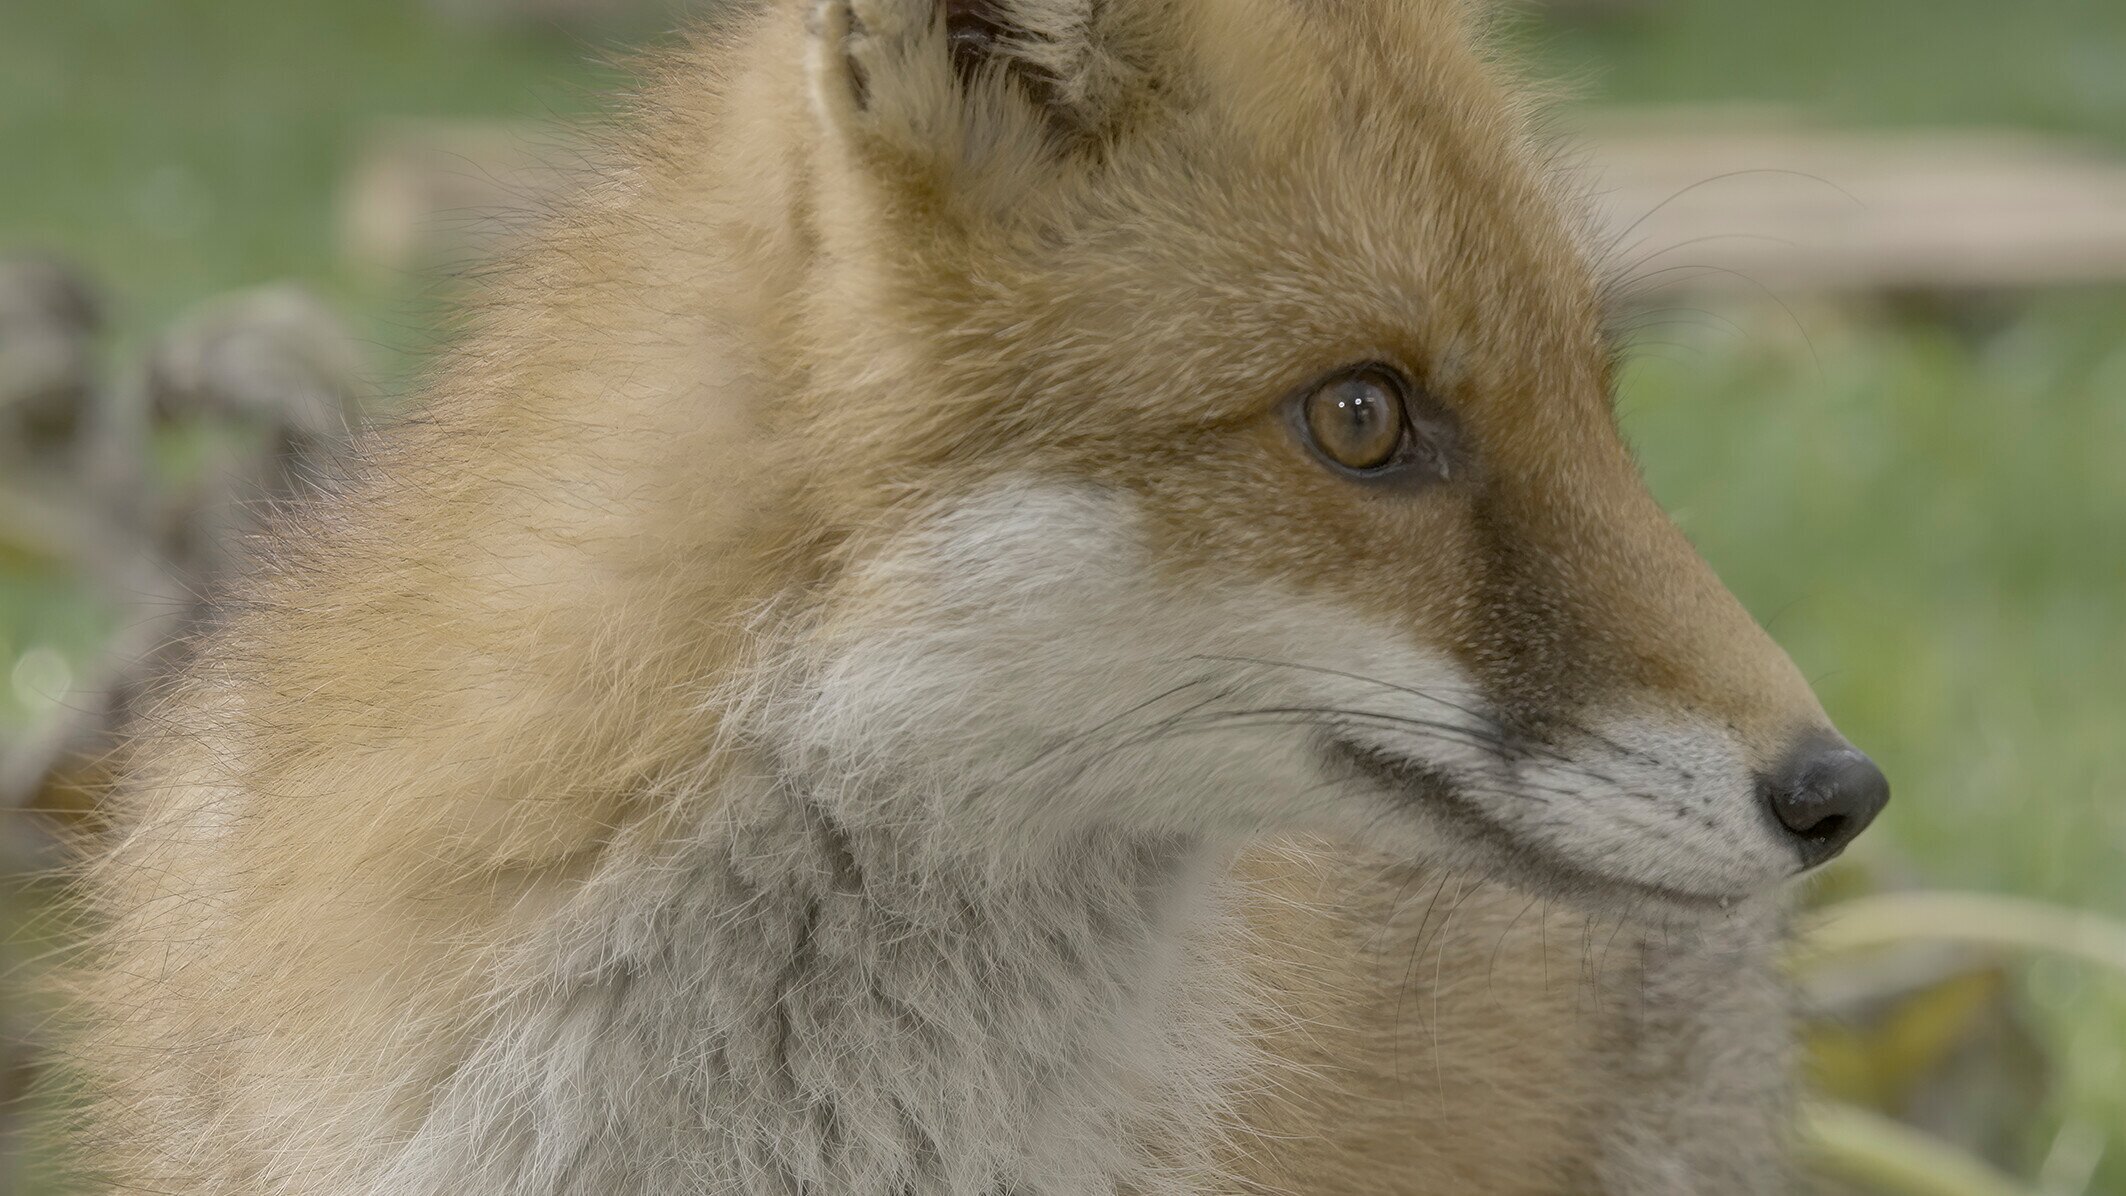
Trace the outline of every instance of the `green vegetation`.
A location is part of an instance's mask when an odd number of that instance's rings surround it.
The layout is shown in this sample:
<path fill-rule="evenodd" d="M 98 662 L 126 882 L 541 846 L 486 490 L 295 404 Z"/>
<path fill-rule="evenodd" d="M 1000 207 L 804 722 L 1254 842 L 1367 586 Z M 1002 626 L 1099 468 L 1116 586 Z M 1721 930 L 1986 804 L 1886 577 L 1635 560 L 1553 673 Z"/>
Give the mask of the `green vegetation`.
<path fill-rule="evenodd" d="M 1743 320 L 1744 333 L 1710 328 L 1687 350 L 1650 350 L 1628 373 L 1624 409 L 1655 488 L 1724 576 L 1795 657 L 1847 734 L 1876 754 L 1895 784 L 1897 799 L 1855 853 L 1929 884 L 2031 895 L 2120 915 L 2126 902 L 2126 618 L 2126 300 L 2077 295 L 2036 302 L 2004 331 L 1976 345 L 1937 329 L 1862 318 L 1833 323 L 1808 316 L 1813 355 L 1779 319 Z M 2126 1170 L 2126 978 L 2048 964 L 2030 975 L 2029 1005 L 2046 1024 L 2061 1082 L 2055 1110 L 2109 1128 L 2114 1186 Z M 2032 1128 L 2034 1152 L 2049 1141 L 2050 1125 Z"/>
<path fill-rule="evenodd" d="M 1656 489 L 1734 587 L 1800 661 L 1838 721 L 1885 764 L 1899 797 L 1859 853 L 1863 866 L 1940 887 L 1995 890 L 2126 916 L 2126 293 L 2078 292 L 2019 298 L 1982 334 L 1887 309 L 1685 312 L 1648 334 L 1626 375 L 1621 404 Z M 359 282 L 335 249 L 335 192 L 362 132 L 381 117 L 564 115 L 589 109 L 612 81 L 599 44 L 560 34 L 503 33 L 440 23 L 414 0 L 48 0 L 0 7 L 0 246 L 57 248 L 89 265 L 118 298 L 116 347 L 130 348 L 192 300 L 233 287 L 294 277 L 343 305 L 389 365 L 422 337 L 416 286 Z M 1746 100 L 1796 104 L 1836 122 L 2008 124 L 2078 134 L 2126 152 L 2126 5 L 2094 0 L 1880 0 L 1666 0 L 1599 17 L 1529 18 L 1520 28 L 1541 59 L 1592 100 Z M 2037 1022 L 2058 1083 L 2029 1128 L 2015 1169 L 2033 1175 L 2062 1123 L 2093 1128 L 2109 1145 L 2094 1191 L 2126 1191 L 2126 985 L 2093 971 L 2051 962 L 2017 974 L 2021 1005 Z M 0 558 L 0 727 L 25 713 L 10 674 L 90 651 L 108 618 L 44 565 Z"/>
<path fill-rule="evenodd" d="M 611 56 L 583 37 L 508 32 L 436 21 L 419 0 L 177 0 L 68 0 L 0 8 L 0 193 L 0 244 L 60 248 L 92 269 L 118 295 L 121 331 L 137 338 L 203 297 L 239 286 L 295 277 L 349 307 L 386 344 L 402 339 L 392 315 L 404 298 L 357 283 L 338 253 L 336 194 L 363 136 L 390 117 L 564 117 L 593 107 L 619 78 L 596 65 Z"/>
<path fill-rule="evenodd" d="M 1899 796 L 1857 851 L 1861 863 L 1931 885 L 2029 895 L 2120 916 L 2126 907 L 2126 292 L 2033 295 L 2004 310 L 1997 326 L 1977 335 L 1885 311 L 1819 309 L 1662 313 L 1625 377 L 1621 405 L 1655 490 L 1731 585 L 1794 655 L 1840 725 L 1884 764 Z M 2126 7 L 2083 0 L 2043 0 L 2008 11 L 1982 0 L 1789 1 L 1704 0 L 1645 5 L 1617 20 L 1562 30 L 1530 24 L 1529 42 L 1590 101 L 1779 102 L 1839 122 L 2032 126 L 2126 149 Z M 2092 1128 L 2109 1142 L 2093 1192 L 2126 1191 L 2126 978 L 2047 959 L 2019 975 L 2023 1005 L 2039 1024 L 2057 1080 L 2047 1109 L 2029 1125 L 2019 1172 L 2034 1174 L 2063 1122 Z"/>

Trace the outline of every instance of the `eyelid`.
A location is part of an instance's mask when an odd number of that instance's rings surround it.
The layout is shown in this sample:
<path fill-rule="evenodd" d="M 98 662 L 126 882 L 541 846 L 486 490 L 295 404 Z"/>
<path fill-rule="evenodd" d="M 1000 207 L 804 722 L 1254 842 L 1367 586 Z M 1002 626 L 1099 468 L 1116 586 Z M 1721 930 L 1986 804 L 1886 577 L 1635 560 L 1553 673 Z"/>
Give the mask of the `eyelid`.
<path fill-rule="evenodd" d="M 1445 483 L 1463 475 L 1468 463 L 1462 450 L 1460 425 L 1452 410 L 1439 401 L 1408 372 L 1391 361 L 1375 359 L 1353 363 L 1319 375 L 1288 395 L 1282 404 L 1289 432 L 1298 437 L 1318 464 L 1352 483 L 1380 489 L 1417 490 Z M 1386 375 L 1401 399 L 1403 434 L 1397 449 L 1385 464 L 1369 469 L 1354 469 L 1335 460 L 1315 441 L 1307 417 L 1308 402 L 1319 392 L 1341 380 L 1373 371 Z"/>

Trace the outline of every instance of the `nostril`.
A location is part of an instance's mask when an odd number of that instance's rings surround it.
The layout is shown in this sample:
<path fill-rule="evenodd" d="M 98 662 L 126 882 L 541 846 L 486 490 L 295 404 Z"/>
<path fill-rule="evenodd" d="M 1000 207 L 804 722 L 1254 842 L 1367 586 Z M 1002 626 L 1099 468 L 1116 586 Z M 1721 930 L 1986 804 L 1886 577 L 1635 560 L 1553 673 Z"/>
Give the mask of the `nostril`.
<path fill-rule="evenodd" d="M 1842 832 L 1849 820 L 1845 815 L 1832 814 L 1806 828 L 1794 828 L 1797 833 L 1816 840 L 1828 841 L 1842 838 Z"/>
<path fill-rule="evenodd" d="M 1839 739 L 1816 739 L 1794 753 L 1780 774 L 1768 780 L 1764 793 L 1767 804 L 1780 823 L 1794 835 L 1805 867 L 1814 867 L 1837 855 L 1868 826 L 1889 800 L 1888 781 L 1870 758 Z"/>

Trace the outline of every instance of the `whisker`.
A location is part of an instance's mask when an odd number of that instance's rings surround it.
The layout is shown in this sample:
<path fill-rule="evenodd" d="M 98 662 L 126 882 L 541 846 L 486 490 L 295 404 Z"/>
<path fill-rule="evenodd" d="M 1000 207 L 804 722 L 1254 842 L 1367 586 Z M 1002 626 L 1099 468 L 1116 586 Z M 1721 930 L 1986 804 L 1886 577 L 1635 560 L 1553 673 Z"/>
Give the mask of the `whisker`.
<path fill-rule="evenodd" d="M 1751 286 L 1777 306 L 1801 338 L 1808 351 L 1819 385 L 1827 379 L 1821 358 L 1805 325 L 1784 297 L 1761 281 L 1740 270 L 1709 264 L 1681 264 L 1643 272 L 1629 279 L 1620 280 L 1608 290 L 1609 297 L 1616 301 L 1629 300 L 1634 288 L 1643 289 L 1652 279 L 1684 271 L 1694 271 L 1700 274 L 1718 274 L 1735 278 Z"/>
<path fill-rule="evenodd" d="M 1681 188 L 1648 209 L 1617 234 L 1597 255 L 1601 259 L 1606 260 L 1619 250 L 1627 238 L 1636 232 L 1650 219 L 1680 199 L 1705 186 L 1742 177 L 1767 174 L 1784 175 L 1806 179 L 1819 183 L 1837 192 L 1861 207 L 1867 206 L 1849 191 L 1825 178 L 1806 172 L 1782 168 L 1760 167 L 1739 169 L 1720 173 L 1698 180 Z"/>
<path fill-rule="evenodd" d="M 1438 704 L 1496 727 L 1499 722 L 1494 716 L 1430 692 L 1383 679 L 1320 665 L 1255 657 L 1203 655 L 1193 658 L 1287 669 L 1337 677 L 1375 686 Z M 1615 740 L 1573 720 L 1561 719 L 1562 724 L 1592 739 L 1622 756 L 1659 767 L 1672 767 L 1664 761 Z M 1550 746 L 1522 736 L 1512 740 L 1515 751 L 1520 754 L 1539 756 L 1569 767 L 1581 768 L 1585 765 Z"/>
<path fill-rule="evenodd" d="M 1178 684 L 1141 701 L 1093 727 L 1067 735 L 1043 748 L 1021 766 L 1020 772 L 1037 766 L 1054 753 L 1068 748 L 1085 739 L 1108 730 L 1124 720 L 1183 692 L 1212 680 L 1212 676 L 1206 675 Z M 1230 694 L 1228 690 L 1205 700 L 1193 709 Z"/>

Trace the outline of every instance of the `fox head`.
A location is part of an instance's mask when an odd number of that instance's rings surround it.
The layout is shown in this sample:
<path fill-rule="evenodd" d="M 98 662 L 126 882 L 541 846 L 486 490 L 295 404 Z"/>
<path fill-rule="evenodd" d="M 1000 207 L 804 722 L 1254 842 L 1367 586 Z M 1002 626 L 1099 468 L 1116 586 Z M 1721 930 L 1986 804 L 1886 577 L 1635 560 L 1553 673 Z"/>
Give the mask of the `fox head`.
<path fill-rule="evenodd" d="M 1091 832 L 1230 838 L 1291 832 L 1335 836 L 1596 903 L 1715 904 L 1767 888 L 1841 850 L 1887 800 L 1881 773 L 1833 732 L 1807 685 L 1653 502 L 1618 431 L 1595 274 L 1458 0 L 818 0 L 785 44 L 802 43 L 804 162 L 793 173 L 809 266 L 789 341 L 805 364 L 788 404 L 762 416 L 808 478 L 806 505 L 839 561 L 819 588 L 762 735 L 852 823 L 931 824 L 956 842 L 1031 851 Z"/>

